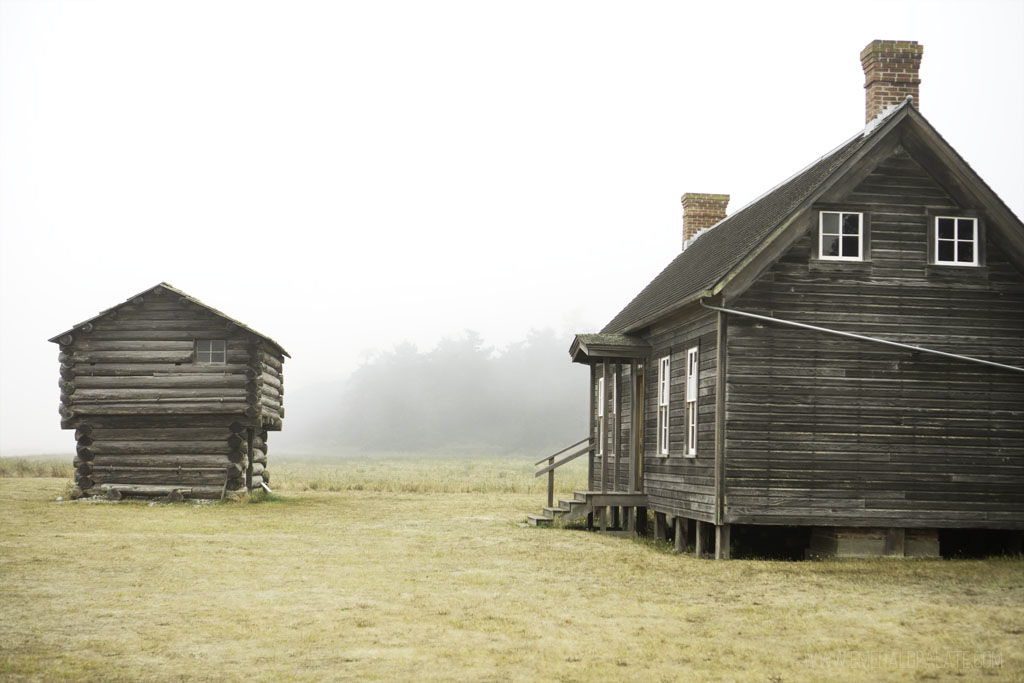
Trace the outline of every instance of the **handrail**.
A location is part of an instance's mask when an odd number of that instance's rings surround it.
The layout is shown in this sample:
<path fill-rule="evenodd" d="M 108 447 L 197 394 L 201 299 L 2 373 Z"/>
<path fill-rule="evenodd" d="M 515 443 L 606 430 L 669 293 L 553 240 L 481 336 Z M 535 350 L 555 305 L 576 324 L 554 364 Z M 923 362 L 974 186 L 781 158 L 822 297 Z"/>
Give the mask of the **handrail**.
<path fill-rule="evenodd" d="M 554 488 L 554 470 L 584 454 L 594 451 L 595 438 L 589 436 L 563 449 L 554 454 L 538 461 L 534 466 L 547 462 L 548 465 L 535 473 L 536 478 L 546 473 L 548 474 L 547 499 L 547 507 L 553 507 L 554 500 L 553 498 Z M 559 460 L 561 461 L 555 462 L 556 457 L 585 443 L 588 445 Z"/>
<path fill-rule="evenodd" d="M 580 445 L 590 440 L 590 437 L 587 437 L 573 444 L 558 451 L 554 454 L 550 456 L 547 456 L 538 461 L 533 465 L 535 466 L 539 465 L 544 462 L 556 457 L 567 451 Z"/>
<path fill-rule="evenodd" d="M 561 460 L 556 463 L 550 464 L 546 467 L 539 470 L 535 473 L 535 477 L 541 476 L 541 475 L 554 470 L 563 465 L 593 450 L 593 445 L 588 443 L 588 445 Z"/>

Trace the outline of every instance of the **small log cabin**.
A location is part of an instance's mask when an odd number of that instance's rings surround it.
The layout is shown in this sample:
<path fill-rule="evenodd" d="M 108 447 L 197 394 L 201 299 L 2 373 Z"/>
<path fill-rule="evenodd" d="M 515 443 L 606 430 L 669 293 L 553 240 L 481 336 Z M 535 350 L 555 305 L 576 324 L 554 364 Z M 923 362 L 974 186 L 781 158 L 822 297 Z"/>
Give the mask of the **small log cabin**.
<path fill-rule="evenodd" d="M 867 99 L 866 129 L 734 214 L 726 216 L 727 195 L 684 194 L 683 251 L 598 333 L 577 335 L 571 347 L 572 360 L 591 367 L 590 491 L 607 494 L 600 500 L 627 519 L 631 510 L 653 509 L 656 532 L 688 545 L 728 558 L 731 527 L 777 525 L 800 527 L 810 555 L 933 555 L 939 552 L 938 530 L 1003 530 L 1009 547 L 1018 549 L 1024 522 L 1024 225 L 919 112 L 919 64 L 924 48 L 915 42 L 874 41 L 861 53 Z M 565 504 L 547 515 L 568 514 Z M 581 495 L 567 507 L 586 504 Z"/>
<path fill-rule="evenodd" d="M 102 494 L 115 499 L 125 495 L 165 495 L 173 498 L 216 498 L 268 487 L 267 448 L 268 432 L 281 430 L 283 422 L 283 363 L 288 354 L 277 342 L 163 282 L 50 339 L 59 345 L 61 428 L 74 430 L 76 444 L 74 497 Z"/>

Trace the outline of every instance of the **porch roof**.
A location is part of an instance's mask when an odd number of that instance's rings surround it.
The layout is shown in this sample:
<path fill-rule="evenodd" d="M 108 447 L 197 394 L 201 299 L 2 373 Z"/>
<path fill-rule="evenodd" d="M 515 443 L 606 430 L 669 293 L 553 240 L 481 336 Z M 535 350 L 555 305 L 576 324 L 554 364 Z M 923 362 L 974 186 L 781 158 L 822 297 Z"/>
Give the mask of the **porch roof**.
<path fill-rule="evenodd" d="M 577 334 L 569 350 L 573 362 L 584 363 L 588 364 L 600 359 L 634 360 L 648 358 L 651 352 L 651 346 L 641 338 L 631 335 L 616 333 L 596 333 L 592 334 Z"/>

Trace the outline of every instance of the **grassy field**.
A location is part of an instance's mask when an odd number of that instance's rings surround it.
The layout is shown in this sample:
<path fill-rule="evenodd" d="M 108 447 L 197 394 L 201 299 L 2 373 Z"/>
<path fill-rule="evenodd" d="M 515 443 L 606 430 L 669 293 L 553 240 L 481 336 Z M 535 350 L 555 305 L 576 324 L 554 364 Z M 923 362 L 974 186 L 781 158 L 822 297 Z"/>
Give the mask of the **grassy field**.
<path fill-rule="evenodd" d="M 146 503 L 56 502 L 68 485 L 64 478 L 0 477 L 0 680 L 328 680 L 611 681 L 1024 680 L 1024 560 L 1001 558 L 982 560 L 883 560 L 831 562 L 701 561 L 671 554 L 666 546 L 572 530 L 523 528 L 523 518 L 543 504 L 543 482 L 533 480 L 528 460 L 370 458 L 330 462 L 275 461 L 275 495 L 258 503 L 151 505 Z M 583 482 L 581 468 L 561 480 L 567 490 Z"/>

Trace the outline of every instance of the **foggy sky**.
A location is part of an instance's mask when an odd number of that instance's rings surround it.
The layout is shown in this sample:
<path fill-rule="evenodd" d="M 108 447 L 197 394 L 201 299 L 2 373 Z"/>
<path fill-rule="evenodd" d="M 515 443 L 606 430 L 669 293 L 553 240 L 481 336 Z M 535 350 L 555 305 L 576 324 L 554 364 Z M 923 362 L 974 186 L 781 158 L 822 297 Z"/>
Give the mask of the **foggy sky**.
<path fill-rule="evenodd" d="M 859 51 L 874 38 L 916 40 L 924 45 L 920 110 L 1019 217 L 1024 213 L 1024 5 L 1017 1 L 772 3 L 432 2 L 54 1 L 0 0 L 0 453 L 71 450 L 72 438 L 59 430 L 57 348 L 46 339 L 163 280 L 280 341 L 293 357 L 284 368 L 288 392 L 350 374 L 368 355 L 406 341 L 428 350 L 444 336 L 472 329 L 497 348 L 523 340 L 531 329 L 552 328 L 566 337 L 600 328 L 680 251 L 682 192 L 730 193 L 732 213 L 863 128 L 864 96 Z"/>

